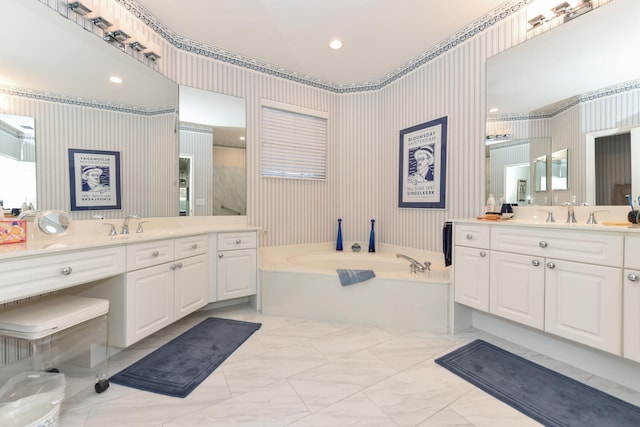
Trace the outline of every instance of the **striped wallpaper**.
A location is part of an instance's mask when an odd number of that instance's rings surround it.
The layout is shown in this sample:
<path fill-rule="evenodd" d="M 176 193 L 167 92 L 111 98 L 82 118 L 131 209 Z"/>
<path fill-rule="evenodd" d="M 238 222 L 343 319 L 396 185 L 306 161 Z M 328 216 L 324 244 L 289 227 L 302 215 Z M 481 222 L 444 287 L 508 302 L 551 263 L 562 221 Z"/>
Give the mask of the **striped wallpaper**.
<path fill-rule="evenodd" d="M 344 240 L 363 242 L 367 239 L 371 218 L 376 218 L 376 236 L 379 241 L 440 251 L 442 226 L 447 219 L 474 216 L 481 212 L 485 197 L 485 70 L 487 58 L 527 39 L 525 13 L 519 9 L 481 25 L 479 30 L 440 50 L 375 90 L 337 91 L 249 67 L 236 65 L 232 61 L 219 60 L 173 45 L 150 28 L 141 25 L 136 30 L 160 47 L 162 59 L 155 67 L 178 84 L 245 98 L 247 103 L 247 217 L 250 224 L 262 227 L 261 245 L 279 245 L 334 240 L 336 233 L 336 219 L 342 217 Z M 66 148 L 77 147 L 123 151 L 128 159 L 123 166 L 123 210 L 115 212 L 105 212 L 105 216 L 119 217 L 132 211 L 144 216 L 176 215 L 177 209 L 177 168 L 178 146 L 175 114 L 167 114 L 149 117 L 70 106 L 8 96 L 4 104 L 11 113 L 35 116 L 38 129 L 38 189 L 42 206 L 67 210 L 69 205 Z M 263 99 L 324 111 L 329 115 L 328 180 L 320 182 L 261 178 L 260 173 L 260 106 Z M 399 130 L 444 116 L 448 117 L 448 151 L 446 209 L 398 209 L 398 162 Z M 545 129 L 560 135 L 568 121 L 585 122 L 586 118 L 599 114 L 589 106 L 581 106 L 585 111 L 568 111 Z M 581 194 L 583 170 L 578 166 L 570 168 L 571 193 Z M 580 135 L 565 137 L 571 154 L 576 152 Z M 124 7 L 130 1 L 109 2 L 111 8 Z M 74 218 L 87 218 L 94 212 L 74 213 Z M 53 6 L 62 0 L 41 0 Z"/>

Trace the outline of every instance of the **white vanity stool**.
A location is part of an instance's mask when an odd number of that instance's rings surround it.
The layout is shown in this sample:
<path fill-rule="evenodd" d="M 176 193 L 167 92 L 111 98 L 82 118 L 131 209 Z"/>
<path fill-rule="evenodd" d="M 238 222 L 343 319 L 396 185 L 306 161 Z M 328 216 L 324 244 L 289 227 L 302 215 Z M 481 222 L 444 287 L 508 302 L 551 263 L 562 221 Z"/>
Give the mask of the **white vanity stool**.
<path fill-rule="evenodd" d="M 2 380 L 22 372 L 46 370 L 52 372 L 63 372 L 67 378 L 67 396 L 76 393 L 69 393 L 76 382 L 68 378 L 92 378 L 95 371 L 95 392 L 100 393 L 107 389 L 109 385 L 106 375 L 106 369 L 108 357 L 108 345 L 107 314 L 109 310 L 109 301 L 105 299 L 92 298 L 70 295 L 55 295 L 20 303 L 0 309 L 0 337 L 15 338 L 16 352 L 27 343 L 29 350 L 29 356 L 8 364 L 0 368 Z"/>

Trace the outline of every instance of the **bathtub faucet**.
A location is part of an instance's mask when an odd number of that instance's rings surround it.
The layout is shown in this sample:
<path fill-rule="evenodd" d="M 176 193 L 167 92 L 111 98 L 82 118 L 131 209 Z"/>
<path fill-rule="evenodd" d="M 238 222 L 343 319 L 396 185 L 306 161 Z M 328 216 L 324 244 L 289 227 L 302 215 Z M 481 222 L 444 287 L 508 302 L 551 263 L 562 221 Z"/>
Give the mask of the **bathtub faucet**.
<path fill-rule="evenodd" d="M 421 263 L 415 259 L 406 255 L 402 254 L 396 254 L 396 257 L 405 259 L 409 261 L 410 265 L 411 273 L 416 273 L 416 271 L 424 272 L 429 271 L 431 266 L 431 262 L 427 261 L 424 262 L 424 264 Z"/>

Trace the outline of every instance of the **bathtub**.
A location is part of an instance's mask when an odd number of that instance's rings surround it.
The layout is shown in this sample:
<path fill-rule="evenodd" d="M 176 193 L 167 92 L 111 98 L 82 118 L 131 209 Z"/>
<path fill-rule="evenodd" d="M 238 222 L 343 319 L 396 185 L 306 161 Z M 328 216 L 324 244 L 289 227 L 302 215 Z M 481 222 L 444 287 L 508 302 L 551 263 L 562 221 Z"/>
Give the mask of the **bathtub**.
<path fill-rule="evenodd" d="M 266 247 L 260 249 L 260 307 L 264 314 L 279 315 L 311 319 L 437 332 L 448 332 L 451 295 L 450 267 L 444 267 L 443 254 L 381 243 L 377 243 L 375 253 L 369 253 L 366 246 L 357 253 L 351 251 L 351 243 L 345 243 L 343 251 L 335 251 L 335 242 L 328 243 Z M 366 281 L 346 286 L 341 285 L 335 269 L 372 269 L 377 277 Z M 431 261 L 431 272 L 411 273 L 409 261 L 396 257 L 397 252 L 409 256 L 421 262 Z"/>

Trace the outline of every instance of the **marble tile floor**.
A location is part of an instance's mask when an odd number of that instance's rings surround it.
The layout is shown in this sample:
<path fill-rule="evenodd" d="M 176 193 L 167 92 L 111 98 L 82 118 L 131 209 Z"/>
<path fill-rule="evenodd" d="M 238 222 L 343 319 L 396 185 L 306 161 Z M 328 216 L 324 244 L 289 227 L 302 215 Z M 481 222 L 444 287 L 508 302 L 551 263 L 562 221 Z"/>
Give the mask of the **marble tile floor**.
<path fill-rule="evenodd" d="M 185 399 L 173 398 L 113 384 L 102 394 L 94 393 L 92 379 L 87 379 L 87 386 L 63 402 L 59 422 L 62 427 L 91 426 L 338 426 L 475 426 L 508 427 L 533 426 L 539 424 L 435 364 L 434 359 L 476 338 L 481 338 L 640 406 L 640 394 L 478 331 L 450 335 L 263 315 L 246 305 L 239 306 L 196 312 L 109 359 L 108 374 L 114 374 L 207 317 L 214 316 L 262 323 L 262 327 Z"/>

